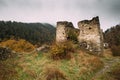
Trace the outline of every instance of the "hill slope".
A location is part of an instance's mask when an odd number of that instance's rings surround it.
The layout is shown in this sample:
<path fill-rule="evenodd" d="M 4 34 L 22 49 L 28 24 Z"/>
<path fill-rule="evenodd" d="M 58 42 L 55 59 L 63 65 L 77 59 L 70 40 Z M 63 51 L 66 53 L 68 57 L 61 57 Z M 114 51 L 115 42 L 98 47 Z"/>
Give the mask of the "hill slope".
<path fill-rule="evenodd" d="M 29 23 L 13 22 L 9 21 L 5 22 L 6 21 L 0 21 L 0 39 L 1 41 L 5 39 L 10 39 L 8 38 L 14 37 L 16 39 L 21 38 L 26 40 L 34 44 L 38 43 L 39 44 L 48 42 L 48 43 L 52 41 L 54 39 L 55 35 L 55 27 L 50 24 L 46 23 Z"/>
<path fill-rule="evenodd" d="M 113 27 L 112 27 L 109 29 L 105 31 L 104 35 L 105 43 L 106 41 L 109 45 L 112 51 L 114 56 L 120 56 L 120 24 L 118 25 L 117 25 Z"/>
<path fill-rule="evenodd" d="M 120 24 L 115 26 L 114 26 L 109 29 L 106 30 L 104 34 L 105 42 L 109 43 L 110 47 L 114 45 L 118 46 L 119 44 L 120 46 Z"/>

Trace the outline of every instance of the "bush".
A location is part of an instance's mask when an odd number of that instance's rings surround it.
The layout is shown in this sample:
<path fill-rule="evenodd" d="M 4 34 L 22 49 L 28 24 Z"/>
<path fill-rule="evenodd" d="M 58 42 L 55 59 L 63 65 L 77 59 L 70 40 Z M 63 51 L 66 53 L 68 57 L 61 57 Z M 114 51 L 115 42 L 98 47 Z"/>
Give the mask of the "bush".
<path fill-rule="evenodd" d="M 1 42 L 1 46 L 7 47 L 11 49 L 12 50 L 16 51 L 17 52 L 29 52 L 34 50 L 35 48 L 32 44 L 27 41 L 23 39 L 16 40 L 12 39 L 9 40 Z"/>
<path fill-rule="evenodd" d="M 114 57 L 115 56 L 120 56 L 120 46 L 114 46 L 116 45 L 112 46 L 111 49 Z"/>
<path fill-rule="evenodd" d="M 0 60 L 6 60 L 6 59 L 11 57 L 12 55 L 12 53 L 10 49 L 6 48 L 0 47 Z"/>
<path fill-rule="evenodd" d="M 70 41 L 66 42 L 58 43 L 56 43 L 51 46 L 50 53 L 52 58 L 57 60 L 58 59 L 65 59 L 63 58 L 70 59 L 71 57 L 71 52 L 74 52 L 74 46 L 72 42 Z"/>
<path fill-rule="evenodd" d="M 78 41 L 77 36 L 78 38 L 79 32 L 79 30 L 75 29 L 77 30 L 69 29 L 68 34 L 67 32 L 68 36 L 68 40 L 70 40 L 74 42 L 75 43 L 79 42 Z"/>

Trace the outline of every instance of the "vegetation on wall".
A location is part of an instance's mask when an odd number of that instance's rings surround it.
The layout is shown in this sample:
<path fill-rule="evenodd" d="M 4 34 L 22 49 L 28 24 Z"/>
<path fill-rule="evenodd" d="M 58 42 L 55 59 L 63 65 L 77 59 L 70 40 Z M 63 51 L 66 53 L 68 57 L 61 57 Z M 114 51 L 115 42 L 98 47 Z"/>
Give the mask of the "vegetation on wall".
<path fill-rule="evenodd" d="M 70 40 L 74 42 L 78 42 L 78 39 L 77 38 L 79 34 L 79 29 L 69 29 L 68 34 L 67 32 L 68 36 L 68 40 Z"/>

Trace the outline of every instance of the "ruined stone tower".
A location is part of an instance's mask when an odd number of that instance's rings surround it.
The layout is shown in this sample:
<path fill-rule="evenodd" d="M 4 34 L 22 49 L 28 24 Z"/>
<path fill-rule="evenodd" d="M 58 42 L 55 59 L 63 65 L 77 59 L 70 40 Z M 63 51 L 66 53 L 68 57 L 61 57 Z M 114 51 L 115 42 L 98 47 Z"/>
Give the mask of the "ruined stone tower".
<path fill-rule="evenodd" d="M 69 36 L 68 37 L 68 33 L 70 30 L 74 30 L 73 24 L 70 22 L 64 21 L 60 21 L 58 22 L 57 22 L 56 35 L 56 42 L 63 42 L 67 40 L 68 40 Z"/>
<path fill-rule="evenodd" d="M 91 20 L 85 20 L 78 22 L 78 24 L 79 30 L 74 28 L 73 24 L 70 22 L 65 21 L 61 21 L 57 22 L 56 35 L 56 42 L 64 42 L 68 40 L 77 41 L 79 42 L 80 47 L 82 47 L 97 54 L 101 54 L 103 51 L 103 37 L 102 30 L 100 28 L 99 17 L 95 17 Z"/>
<path fill-rule="evenodd" d="M 103 52 L 103 39 L 102 30 L 100 28 L 99 17 L 95 17 L 91 20 L 85 20 L 78 22 L 78 26 L 80 30 L 79 37 L 78 35 L 78 40 L 80 44 L 80 46 L 82 46 L 90 51 L 97 53 L 98 53 L 98 54 Z"/>

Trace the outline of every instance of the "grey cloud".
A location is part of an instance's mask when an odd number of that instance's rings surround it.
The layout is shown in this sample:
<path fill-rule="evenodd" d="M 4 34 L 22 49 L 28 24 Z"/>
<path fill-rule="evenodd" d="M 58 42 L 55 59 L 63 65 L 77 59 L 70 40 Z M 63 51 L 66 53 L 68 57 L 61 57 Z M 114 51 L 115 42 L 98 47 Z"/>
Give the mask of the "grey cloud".
<path fill-rule="evenodd" d="M 119 1 L 117 0 L 116 2 L 112 2 L 115 4 L 112 4 L 111 11 L 113 13 L 116 15 L 119 15 L 120 17 L 120 0 Z"/>
<path fill-rule="evenodd" d="M 110 26 L 118 22 L 120 17 L 120 0 L 0 0 L 0 9 L 2 9 L 1 11 L 0 18 L 5 19 L 11 19 L 11 18 L 15 20 L 35 21 L 39 21 L 40 20 L 45 22 L 46 21 L 50 22 L 54 22 L 58 20 L 70 20 L 75 22 L 82 19 L 88 19 L 94 16 L 100 16 L 101 20 L 102 27 L 103 26 Z M 106 25 L 106 24 L 110 24 L 111 25 Z M 114 23 L 112 22 L 115 21 Z"/>
<path fill-rule="evenodd" d="M 6 8 L 6 6 L 10 8 L 17 8 L 15 9 L 23 8 L 24 11 L 24 8 L 32 8 L 30 9 L 34 8 L 38 8 L 36 7 L 40 8 L 41 4 L 40 5 L 40 0 L 0 0 L 0 4 L 2 4 L 3 5 L 4 3 L 4 7 L 1 8 Z"/>
<path fill-rule="evenodd" d="M 102 12 L 106 14 L 106 15 L 110 15 L 111 17 L 111 15 L 115 16 L 119 16 L 120 10 L 120 0 L 102 0 L 103 1 L 99 1 L 97 4 L 96 2 L 96 8 L 97 6 L 98 10 L 101 10 L 98 12 Z"/>
<path fill-rule="evenodd" d="M 85 10 L 89 10 L 87 11 L 92 10 L 93 10 L 97 12 L 98 11 L 99 12 L 103 12 L 104 13 L 105 12 L 108 14 L 116 13 L 119 14 L 118 12 L 120 12 L 120 0 L 85 0 L 87 1 L 83 0 L 85 1 L 77 0 L 76 1 L 76 8 L 79 8 Z M 109 13 L 110 11 L 112 13 Z M 108 13 L 107 13 L 107 12 L 108 12 Z"/>
<path fill-rule="evenodd" d="M 0 8 L 7 6 L 6 2 L 4 0 L 0 0 Z"/>

